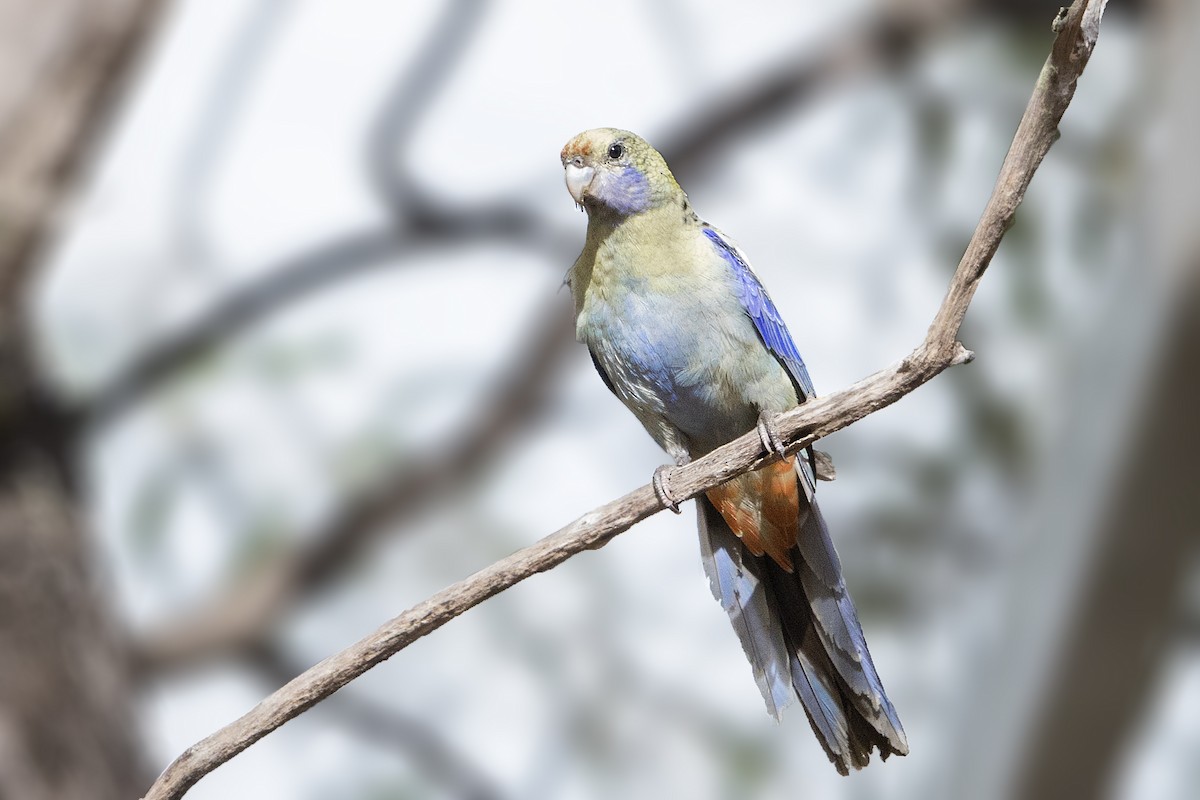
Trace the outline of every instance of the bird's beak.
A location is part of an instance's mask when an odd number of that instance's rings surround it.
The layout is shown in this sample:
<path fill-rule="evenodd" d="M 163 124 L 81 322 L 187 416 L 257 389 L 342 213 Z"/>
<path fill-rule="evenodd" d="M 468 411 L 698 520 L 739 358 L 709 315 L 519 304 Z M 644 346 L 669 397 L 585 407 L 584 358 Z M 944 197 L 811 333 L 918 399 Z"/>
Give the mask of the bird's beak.
<path fill-rule="evenodd" d="M 594 175 L 594 167 L 584 166 L 581 159 L 575 159 L 565 163 L 565 180 L 567 188 L 577 205 L 582 206 L 584 193 L 592 182 Z"/>

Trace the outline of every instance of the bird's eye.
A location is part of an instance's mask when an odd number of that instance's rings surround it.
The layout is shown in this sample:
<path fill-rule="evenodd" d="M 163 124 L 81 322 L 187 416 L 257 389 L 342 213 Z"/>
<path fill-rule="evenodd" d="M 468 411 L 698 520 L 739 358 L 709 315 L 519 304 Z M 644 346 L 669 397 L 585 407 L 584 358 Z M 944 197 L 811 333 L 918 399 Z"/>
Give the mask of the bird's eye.
<path fill-rule="evenodd" d="M 625 149 L 623 145 L 619 142 L 611 145 L 608 150 L 607 154 L 610 159 L 614 160 L 618 160 L 624 155 Z"/>

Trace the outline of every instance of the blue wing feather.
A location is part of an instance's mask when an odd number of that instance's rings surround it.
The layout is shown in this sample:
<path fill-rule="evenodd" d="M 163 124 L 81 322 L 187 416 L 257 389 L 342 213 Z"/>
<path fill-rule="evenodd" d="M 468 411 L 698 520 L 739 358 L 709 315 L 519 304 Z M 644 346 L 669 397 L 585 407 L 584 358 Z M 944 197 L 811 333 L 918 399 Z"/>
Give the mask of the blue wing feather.
<path fill-rule="evenodd" d="M 813 384 L 805 365 L 779 312 L 741 252 L 714 228 L 706 226 L 703 230 L 706 237 L 712 241 L 732 270 L 743 308 L 754 324 L 765 346 L 784 366 L 797 390 L 799 403 L 816 395 Z"/>

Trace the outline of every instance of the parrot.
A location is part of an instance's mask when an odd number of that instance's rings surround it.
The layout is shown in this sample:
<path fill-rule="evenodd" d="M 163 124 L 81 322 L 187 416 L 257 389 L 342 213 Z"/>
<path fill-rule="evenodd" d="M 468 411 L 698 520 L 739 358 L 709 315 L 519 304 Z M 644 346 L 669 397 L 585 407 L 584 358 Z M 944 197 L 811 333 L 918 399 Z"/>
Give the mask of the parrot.
<path fill-rule="evenodd" d="M 585 245 L 565 278 L 574 304 L 576 338 L 587 347 L 599 377 L 679 466 L 755 429 L 767 449 L 780 458 L 696 496 L 702 562 L 712 590 L 733 624 L 769 713 L 777 719 L 797 696 L 828 758 L 842 775 L 866 766 L 876 748 L 882 759 L 908 753 L 907 738 L 875 668 L 826 523 L 815 499 L 816 479 L 828 470 L 812 448 L 793 456 L 786 455 L 772 417 L 816 396 L 811 378 L 782 317 L 740 249 L 725 234 L 700 219 L 660 153 L 636 134 L 615 128 L 598 128 L 575 135 L 560 152 L 567 190 L 587 216 Z M 660 503 L 679 514 L 678 502 L 669 492 L 669 464 L 655 470 L 652 483 Z"/>

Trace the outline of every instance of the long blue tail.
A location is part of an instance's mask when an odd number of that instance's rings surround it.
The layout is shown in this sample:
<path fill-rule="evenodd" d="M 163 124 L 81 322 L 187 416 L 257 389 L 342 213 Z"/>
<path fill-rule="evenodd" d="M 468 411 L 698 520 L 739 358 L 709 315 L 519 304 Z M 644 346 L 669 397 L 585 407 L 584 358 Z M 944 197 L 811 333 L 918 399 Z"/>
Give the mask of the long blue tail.
<path fill-rule="evenodd" d="M 702 495 L 697 498 L 702 556 L 712 591 L 728 613 L 754 671 L 755 678 L 770 713 L 778 718 L 782 710 L 797 694 L 829 758 L 843 775 L 868 765 L 872 749 L 878 748 L 882 758 L 909 753 L 904 730 L 875 670 L 860 623 L 842 577 L 841 565 L 818 506 L 802 499 L 801 526 L 792 557 L 795 570 L 790 574 L 768 557 L 756 557 L 747 550 L 710 501 Z"/>

